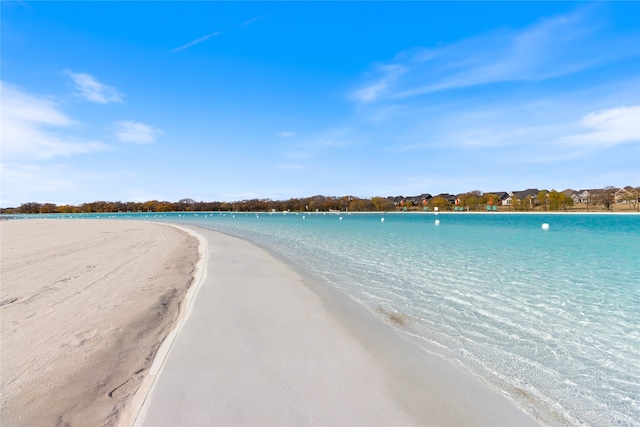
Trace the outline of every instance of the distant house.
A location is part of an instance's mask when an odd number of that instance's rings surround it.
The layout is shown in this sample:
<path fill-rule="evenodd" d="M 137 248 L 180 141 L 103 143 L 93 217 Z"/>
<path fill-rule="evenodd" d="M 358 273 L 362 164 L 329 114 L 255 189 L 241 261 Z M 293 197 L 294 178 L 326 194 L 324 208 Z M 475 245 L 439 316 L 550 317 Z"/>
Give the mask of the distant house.
<path fill-rule="evenodd" d="M 633 187 L 629 186 L 626 187 L 622 188 L 621 188 L 615 192 L 614 197 L 615 203 L 627 203 L 632 196 L 634 192 Z"/>
<path fill-rule="evenodd" d="M 578 202 L 578 191 L 571 189 L 567 189 L 560 192 L 569 197 L 572 198 L 574 204 L 577 204 Z"/>
<path fill-rule="evenodd" d="M 395 207 L 399 206 L 400 202 L 404 199 L 403 196 L 389 196 L 385 198 L 387 199 L 386 200 L 392 203 Z"/>
<path fill-rule="evenodd" d="M 510 196 L 509 192 L 502 191 L 494 192 L 488 191 L 490 192 L 486 192 L 483 194 L 492 194 L 497 196 L 497 200 L 495 200 L 492 202 L 496 205 L 508 206 L 510 202 Z"/>
<path fill-rule="evenodd" d="M 528 189 L 526 190 L 513 192 L 513 197 L 520 199 L 524 199 L 527 197 L 536 198 L 537 200 L 537 196 L 540 191 L 541 190 L 535 189 Z"/>
<path fill-rule="evenodd" d="M 434 197 L 430 194 L 428 193 L 424 193 L 419 196 L 418 195 L 418 199 L 422 202 L 427 202 Z"/>
<path fill-rule="evenodd" d="M 448 193 L 442 193 L 435 196 L 433 197 L 439 197 L 443 198 L 449 202 L 449 203 L 454 204 L 456 200 L 456 196 Z"/>
<path fill-rule="evenodd" d="M 574 200 L 574 203 L 581 204 L 586 204 L 590 200 L 590 196 L 591 196 L 588 190 L 579 190 L 576 196 L 577 196 L 576 200 Z"/>
<path fill-rule="evenodd" d="M 602 189 L 588 189 L 584 190 L 579 190 L 577 196 L 577 203 L 580 204 L 587 204 L 591 203 L 592 199 L 597 196 L 597 195 L 603 191 Z"/>
<path fill-rule="evenodd" d="M 509 197 L 503 202 L 503 205 L 512 205 L 514 199 L 519 200 L 526 200 L 528 196 L 529 198 L 530 209 L 539 204 L 537 194 L 541 191 L 537 189 L 528 189 L 521 191 L 514 191 L 509 193 Z"/>
<path fill-rule="evenodd" d="M 403 199 L 405 203 L 409 203 L 414 206 L 420 206 L 424 203 L 425 199 L 427 202 L 433 197 L 429 194 L 425 193 L 418 196 L 408 196 Z"/>

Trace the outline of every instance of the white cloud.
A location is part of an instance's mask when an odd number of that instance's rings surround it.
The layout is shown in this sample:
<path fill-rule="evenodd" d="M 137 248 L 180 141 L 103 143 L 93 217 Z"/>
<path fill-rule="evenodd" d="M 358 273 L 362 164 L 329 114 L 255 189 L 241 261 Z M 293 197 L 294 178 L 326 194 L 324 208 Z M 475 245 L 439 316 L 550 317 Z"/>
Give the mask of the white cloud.
<path fill-rule="evenodd" d="M 155 142 L 157 136 L 163 131 L 143 123 L 128 121 L 119 121 L 115 123 L 116 127 L 115 135 L 121 142 L 132 142 L 138 144 L 147 144 Z"/>
<path fill-rule="evenodd" d="M 73 81 L 78 92 L 81 97 L 88 101 L 96 103 L 105 104 L 113 102 L 122 102 L 123 95 L 114 87 L 101 83 L 94 77 L 86 73 L 75 73 L 69 70 L 65 70 L 65 74 L 69 76 Z"/>
<path fill-rule="evenodd" d="M 76 154 L 87 153 L 107 149 L 106 145 L 97 141 L 82 141 L 58 134 L 56 130 L 72 128 L 77 125 L 75 121 L 64 114 L 57 103 L 51 99 L 27 93 L 12 85 L 0 81 L 0 90 L 2 101 L 1 111 L 2 125 L 2 149 L 3 161 L 31 161 L 70 156 Z"/>
<path fill-rule="evenodd" d="M 283 138 L 288 138 L 296 136 L 297 135 L 293 132 L 289 131 L 280 131 L 278 135 Z"/>
<path fill-rule="evenodd" d="M 305 138 L 301 138 L 294 147 L 287 147 L 287 151 L 283 154 L 286 158 L 295 161 L 293 163 L 318 157 L 324 152 L 330 150 L 342 149 L 355 144 L 359 141 L 358 137 L 353 135 L 353 131 L 349 128 L 333 128 Z"/>
<path fill-rule="evenodd" d="M 597 65 L 640 54 L 640 49 L 634 35 L 624 38 L 608 38 L 606 42 L 596 37 L 600 26 L 594 6 L 588 5 L 568 14 L 546 19 L 519 30 L 504 29 L 466 39 L 437 48 L 421 49 L 412 49 L 399 53 L 394 59 L 383 65 L 375 64 L 373 75 L 365 85 L 351 94 L 352 98 L 361 103 L 369 103 L 384 99 L 390 100 L 404 99 L 445 90 L 469 87 L 491 83 L 515 81 L 538 81 L 569 74 Z"/>
<path fill-rule="evenodd" d="M 571 135 L 560 139 L 561 142 L 605 147 L 629 142 L 640 141 L 640 105 L 634 105 L 632 106 L 625 106 L 592 112 L 583 117 L 581 121 L 581 126 L 589 130 L 582 133 Z"/>
<path fill-rule="evenodd" d="M 370 83 L 364 87 L 353 92 L 352 98 L 359 102 L 368 103 L 376 100 L 385 94 L 399 77 L 407 71 L 407 67 L 397 64 L 390 64 L 386 65 L 380 65 L 378 66 L 375 74 L 377 75 L 373 82 Z"/>

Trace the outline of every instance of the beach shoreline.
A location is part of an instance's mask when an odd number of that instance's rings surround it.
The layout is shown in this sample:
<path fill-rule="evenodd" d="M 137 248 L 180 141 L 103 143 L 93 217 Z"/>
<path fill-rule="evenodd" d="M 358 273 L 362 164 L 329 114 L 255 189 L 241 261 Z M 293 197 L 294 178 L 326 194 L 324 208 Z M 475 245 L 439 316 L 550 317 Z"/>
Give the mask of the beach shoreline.
<path fill-rule="evenodd" d="M 86 243 L 87 231 L 108 225 L 111 232 L 125 230 L 135 239 L 131 229 L 154 229 L 153 235 L 166 237 L 170 230 L 185 238 L 185 233 L 189 234 L 190 269 L 177 274 L 192 283 L 178 299 L 172 322 L 163 328 L 164 336 L 154 342 L 155 349 L 140 372 L 139 360 L 129 370 L 130 377 L 109 391 L 110 386 L 93 387 L 96 403 L 83 407 L 73 406 L 63 415 L 53 416 L 52 407 L 73 397 L 64 395 L 74 388 L 50 383 L 44 388 L 47 396 L 54 392 L 61 399 L 32 407 L 35 398 L 26 399 L 23 394 L 5 402 L 9 370 L 3 362 L 3 422 L 35 423 L 46 425 L 83 420 L 92 412 L 101 425 L 174 425 L 197 424 L 253 425 L 257 424 L 288 425 L 487 425 L 539 425 L 506 397 L 436 354 L 429 354 L 416 340 L 412 340 L 339 291 L 316 281 L 272 251 L 245 239 L 193 226 L 137 221 L 14 221 L 30 228 L 40 226 L 52 232 L 61 225 L 84 228 L 78 241 Z M 94 367 L 104 364 L 103 371 L 113 369 L 114 349 L 106 347 L 107 354 L 100 357 L 91 356 Z M 8 250 L 14 250 L 5 232 L 8 221 L 3 223 L 3 288 Z M 68 347 L 53 346 L 45 339 L 49 352 L 69 355 Z M 8 304 L 3 307 L 3 347 L 10 343 L 5 339 Z M 75 341 L 85 346 L 103 334 L 99 333 Z M 4 305 L 13 289 L 3 289 L 1 300 Z M 69 376 L 76 383 L 86 379 L 79 372 Z M 42 391 L 43 382 L 35 379 L 36 389 Z M 36 264 L 42 261 L 42 253 L 31 260 Z M 116 406 L 114 396 L 124 399 Z M 68 240 L 64 246 L 75 246 Z"/>

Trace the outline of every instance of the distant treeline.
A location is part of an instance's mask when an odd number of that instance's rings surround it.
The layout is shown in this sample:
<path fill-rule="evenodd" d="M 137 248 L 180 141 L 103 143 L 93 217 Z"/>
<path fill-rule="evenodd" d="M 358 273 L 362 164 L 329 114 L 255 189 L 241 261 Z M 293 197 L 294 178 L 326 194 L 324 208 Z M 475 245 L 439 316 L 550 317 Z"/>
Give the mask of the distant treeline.
<path fill-rule="evenodd" d="M 99 201 L 77 205 L 58 205 L 51 203 L 40 203 L 32 202 L 23 204 L 18 207 L 2 209 L 2 213 L 12 214 L 23 213 L 105 213 L 128 212 L 169 212 L 192 211 L 237 211 L 244 212 L 297 211 L 316 211 L 344 210 L 355 211 L 380 211 L 396 209 L 393 200 L 379 197 L 364 199 L 350 196 L 344 197 L 319 196 L 304 198 L 295 198 L 280 201 L 267 199 L 255 199 L 230 202 L 198 202 L 191 199 L 182 199 L 177 202 L 161 201 L 154 200 L 145 202 L 115 202 Z"/>
<path fill-rule="evenodd" d="M 145 202 L 117 202 L 98 201 L 76 205 L 58 205 L 51 203 L 27 202 L 17 207 L 0 209 L 3 214 L 62 214 L 85 213 L 150 212 L 219 211 L 254 212 L 289 211 L 293 212 L 318 211 L 349 211 L 353 212 L 407 210 L 458 210 L 473 211 L 484 210 L 487 206 L 501 210 L 527 211 L 532 210 L 569 210 L 576 204 L 612 210 L 614 204 L 623 203 L 633 210 L 637 207 L 640 196 L 640 188 L 626 187 L 622 189 L 614 187 L 606 187 L 598 190 L 582 190 L 578 196 L 574 190 L 566 190 L 562 192 L 532 189 L 519 192 L 484 193 L 476 190 L 456 195 L 445 193 L 434 196 L 426 193 L 418 196 L 373 197 L 369 199 L 352 196 L 339 197 L 318 195 L 304 198 L 293 198 L 286 200 L 254 199 L 231 202 L 198 202 L 188 198 L 174 202 L 153 200 Z"/>

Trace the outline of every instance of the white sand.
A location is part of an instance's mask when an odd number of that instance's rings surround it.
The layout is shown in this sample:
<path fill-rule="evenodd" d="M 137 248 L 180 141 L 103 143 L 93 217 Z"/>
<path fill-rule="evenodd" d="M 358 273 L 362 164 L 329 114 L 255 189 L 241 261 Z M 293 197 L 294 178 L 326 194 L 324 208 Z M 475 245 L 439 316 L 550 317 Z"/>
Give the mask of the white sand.
<path fill-rule="evenodd" d="M 395 425 L 475 426 L 498 425 L 537 425 L 505 397 L 483 385 L 445 360 L 427 353 L 347 298 L 305 278 L 265 251 L 244 241 L 207 230 L 198 229 L 208 241 L 207 277 L 144 405 L 136 424 L 149 426 L 260 425 L 388 426 Z"/>
<path fill-rule="evenodd" d="M 176 322 L 198 258 L 198 240 L 171 226 L 135 222 L 86 220 L 0 220 L 1 255 L 0 276 L 0 383 L 2 395 L 0 421 L 1 426 L 97 425 L 131 425 L 139 407 L 132 399 L 141 386 L 161 342 Z M 143 387 L 139 394 L 147 395 Z"/>

